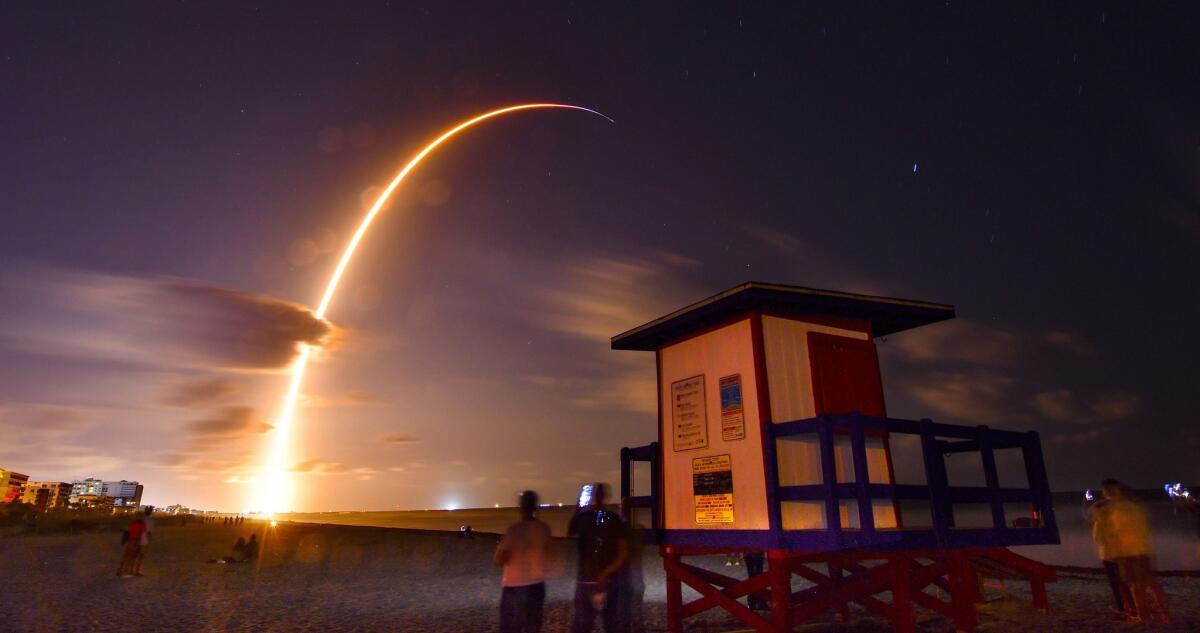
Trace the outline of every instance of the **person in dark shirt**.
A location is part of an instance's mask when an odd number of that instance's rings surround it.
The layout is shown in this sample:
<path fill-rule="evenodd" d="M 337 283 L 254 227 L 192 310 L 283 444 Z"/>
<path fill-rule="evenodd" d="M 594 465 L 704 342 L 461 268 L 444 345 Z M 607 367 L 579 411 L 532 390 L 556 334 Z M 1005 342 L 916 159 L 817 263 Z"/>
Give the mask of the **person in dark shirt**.
<path fill-rule="evenodd" d="M 243 560 L 248 561 L 252 561 L 257 559 L 259 552 L 259 543 L 257 540 L 257 535 L 252 534 L 246 544 L 243 550 Z"/>
<path fill-rule="evenodd" d="M 571 633 L 591 633 L 596 614 L 601 612 L 605 633 L 623 633 L 628 627 L 622 612 L 620 594 L 620 574 L 629 557 L 628 535 L 626 526 L 619 514 L 605 508 L 606 490 L 604 484 L 595 484 L 591 504 L 580 508 L 569 524 L 568 535 L 578 537 L 578 572 Z"/>

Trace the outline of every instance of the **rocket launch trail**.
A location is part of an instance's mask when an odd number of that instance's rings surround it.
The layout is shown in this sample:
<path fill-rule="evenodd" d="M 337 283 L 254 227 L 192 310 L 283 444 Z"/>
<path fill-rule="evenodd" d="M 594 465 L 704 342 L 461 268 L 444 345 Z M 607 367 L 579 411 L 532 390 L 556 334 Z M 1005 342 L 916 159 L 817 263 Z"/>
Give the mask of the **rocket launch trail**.
<path fill-rule="evenodd" d="M 581 111 L 602 117 L 612 123 L 611 118 L 597 111 L 574 105 L 550 103 L 530 103 L 505 107 L 487 112 L 461 122 L 444 132 L 410 159 L 385 188 L 365 215 L 344 250 L 327 284 L 314 314 L 323 320 L 331 305 L 342 278 L 360 243 L 376 217 L 407 177 L 430 153 L 463 131 L 485 121 L 508 114 L 534 109 L 565 109 Z M 291 367 L 291 376 L 278 419 L 265 470 L 265 476 L 260 479 L 259 498 L 256 508 L 264 513 L 273 514 L 290 506 L 292 492 L 289 484 L 287 463 L 294 424 L 296 404 L 312 349 L 310 345 L 302 343 L 298 354 Z"/>

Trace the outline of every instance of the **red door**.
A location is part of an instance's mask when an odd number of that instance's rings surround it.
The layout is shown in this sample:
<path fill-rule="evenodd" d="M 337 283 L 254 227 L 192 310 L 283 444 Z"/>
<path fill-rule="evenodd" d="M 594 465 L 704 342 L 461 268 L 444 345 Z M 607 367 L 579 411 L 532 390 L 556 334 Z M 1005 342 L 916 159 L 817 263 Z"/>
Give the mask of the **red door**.
<path fill-rule="evenodd" d="M 882 417 L 886 416 L 878 359 L 874 343 L 869 340 L 863 340 L 814 332 L 809 332 L 808 339 L 815 408 L 817 414 L 837 414 L 857 411 L 868 416 Z"/>

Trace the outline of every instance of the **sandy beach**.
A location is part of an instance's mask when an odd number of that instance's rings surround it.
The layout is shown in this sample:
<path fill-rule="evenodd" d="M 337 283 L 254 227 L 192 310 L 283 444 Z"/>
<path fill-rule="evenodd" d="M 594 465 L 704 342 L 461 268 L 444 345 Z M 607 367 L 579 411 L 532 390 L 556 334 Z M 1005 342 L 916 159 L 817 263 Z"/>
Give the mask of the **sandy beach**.
<path fill-rule="evenodd" d="M 0 596 L 1 630 L 20 632 L 97 631 L 347 631 L 475 632 L 495 630 L 500 572 L 489 561 L 497 538 L 486 533 L 467 540 L 451 534 L 385 528 L 282 523 L 276 528 L 252 522 L 238 528 L 192 524 L 185 526 L 161 526 L 151 547 L 142 578 L 120 579 L 114 576 L 119 549 L 119 532 L 106 531 L 38 536 L 11 536 L 0 539 L 0 576 L 10 581 Z M 982 631 L 1127 631 L 1132 629 L 1109 619 L 1107 587 L 1098 575 L 1071 572 L 1049 587 L 1053 613 L 1045 617 L 1028 606 L 1028 588 L 1018 585 L 988 589 L 989 602 L 981 607 Z M 570 612 L 572 558 L 570 541 L 556 541 L 557 577 L 549 581 L 545 631 L 565 631 Z M 1200 578 L 1167 578 L 1164 582 L 1177 618 L 1176 626 L 1136 630 L 1190 631 L 1200 629 Z M 648 631 L 664 631 L 665 613 L 661 563 L 653 549 L 647 549 L 644 561 L 646 588 L 645 622 Z M 227 554 L 234 540 L 253 531 L 263 540 L 263 555 L 257 564 L 222 565 L 205 562 Z M 884 631 L 885 624 L 855 609 L 848 624 L 832 619 L 803 626 L 802 631 Z M 712 632 L 740 630 L 728 616 L 712 611 L 689 621 L 689 631 Z M 920 611 L 922 631 L 951 631 L 951 625 L 940 617 Z M 719 568 L 724 560 L 714 558 L 702 564 Z"/>

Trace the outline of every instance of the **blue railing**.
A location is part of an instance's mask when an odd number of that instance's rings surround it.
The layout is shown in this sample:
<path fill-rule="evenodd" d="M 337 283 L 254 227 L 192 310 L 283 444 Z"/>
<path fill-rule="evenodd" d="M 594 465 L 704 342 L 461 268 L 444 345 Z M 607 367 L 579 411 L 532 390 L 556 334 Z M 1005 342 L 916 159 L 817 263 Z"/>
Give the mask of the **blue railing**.
<path fill-rule="evenodd" d="M 853 414 L 832 415 L 766 426 L 766 450 L 767 496 L 770 530 L 663 530 L 661 524 L 659 453 L 657 444 L 622 450 L 622 496 L 631 507 L 651 508 L 651 540 L 658 543 L 723 546 L 738 545 L 821 551 L 852 548 L 901 549 L 1002 546 L 1059 543 L 1058 532 L 1038 433 L 944 424 L 934 422 L 871 417 Z M 867 437 L 918 435 L 926 484 L 871 483 L 868 472 Z M 815 437 L 818 448 L 822 484 L 780 485 L 777 443 L 805 436 Z M 961 453 L 979 453 L 985 486 L 951 486 L 947 477 L 946 456 Z M 820 529 L 784 529 L 781 504 L 791 502 L 820 502 L 825 526 Z M 1000 487 L 995 450 L 1020 449 L 1028 488 Z M 953 508 L 957 504 L 984 504 L 990 509 L 990 527 L 956 527 Z M 837 482 L 835 438 L 849 436 L 854 482 Z M 651 466 L 651 494 L 631 496 L 631 464 L 637 461 L 649 461 Z M 928 502 L 930 516 L 928 522 L 906 521 L 899 508 L 903 501 Z M 899 527 L 877 527 L 875 519 L 875 500 L 892 501 Z M 842 501 L 853 501 L 857 506 L 858 528 L 843 527 Z M 1010 522 L 1004 504 L 1020 504 L 1031 509 L 1035 520 L 1027 516 Z"/>

